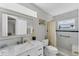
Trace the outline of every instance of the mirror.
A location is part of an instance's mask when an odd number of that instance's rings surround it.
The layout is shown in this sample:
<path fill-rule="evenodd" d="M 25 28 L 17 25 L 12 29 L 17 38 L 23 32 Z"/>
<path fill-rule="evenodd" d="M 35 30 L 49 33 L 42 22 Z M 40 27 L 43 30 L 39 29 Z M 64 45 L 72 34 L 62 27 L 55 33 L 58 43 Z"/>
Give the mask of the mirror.
<path fill-rule="evenodd" d="M 2 20 L 1 18 L 2 23 L 0 23 L 1 24 L 0 29 L 1 27 L 0 32 L 1 30 L 0 35 L 2 37 L 10 36 L 21 35 L 27 35 L 27 19 L 26 21 L 27 18 L 20 17 L 6 14 L 2 14 Z"/>
<path fill-rule="evenodd" d="M 27 22 L 25 18 L 17 17 L 11 16 L 13 17 L 8 16 L 8 36 L 17 35 L 26 35 L 27 33 Z"/>
<path fill-rule="evenodd" d="M 16 21 L 16 35 L 27 35 L 27 23 L 26 19 L 22 18 L 18 18 Z"/>
<path fill-rule="evenodd" d="M 16 19 L 12 18 L 13 17 L 8 17 L 8 36 L 15 35 L 15 27 Z"/>

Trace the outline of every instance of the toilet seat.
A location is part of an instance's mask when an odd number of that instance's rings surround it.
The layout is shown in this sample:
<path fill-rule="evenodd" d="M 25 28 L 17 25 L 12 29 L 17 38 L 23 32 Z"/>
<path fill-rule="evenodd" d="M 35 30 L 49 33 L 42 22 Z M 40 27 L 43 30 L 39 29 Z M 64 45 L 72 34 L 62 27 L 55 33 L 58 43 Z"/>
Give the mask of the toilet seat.
<path fill-rule="evenodd" d="M 47 53 L 44 53 L 48 56 L 54 56 L 58 53 L 58 49 L 54 48 L 56 47 L 50 46 L 46 46 L 45 48 L 45 52 Z"/>
<path fill-rule="evenodd" d="M 51 46 L 46 46 L 46 48 L 52 51 L 58 51 L 55 47 Z"/>

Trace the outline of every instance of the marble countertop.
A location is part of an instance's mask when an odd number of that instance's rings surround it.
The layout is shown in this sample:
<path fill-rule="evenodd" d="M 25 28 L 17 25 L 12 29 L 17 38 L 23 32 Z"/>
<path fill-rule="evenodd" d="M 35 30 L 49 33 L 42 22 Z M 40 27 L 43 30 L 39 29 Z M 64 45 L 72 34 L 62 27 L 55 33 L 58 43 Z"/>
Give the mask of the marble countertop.
<path fill-rule="evenodd" d="M 3 40 L 11 39 L 15 38 L 26 37 L 26 35 L 15 35 L 13 36 L 6 36 L 0 37 L 0 41 Z"/>
<path fill-rule="evenodd" d="M 22 44 L 10 46 L 0 49 L 0 55 L 3 56 L 15 56 L 20 54 L 24 52 L 34 48 L 39 46 L 39 45 L 43 46 L 42 42 L 38 41 L 34 40 L 36 41 L 30 41 Z"/>

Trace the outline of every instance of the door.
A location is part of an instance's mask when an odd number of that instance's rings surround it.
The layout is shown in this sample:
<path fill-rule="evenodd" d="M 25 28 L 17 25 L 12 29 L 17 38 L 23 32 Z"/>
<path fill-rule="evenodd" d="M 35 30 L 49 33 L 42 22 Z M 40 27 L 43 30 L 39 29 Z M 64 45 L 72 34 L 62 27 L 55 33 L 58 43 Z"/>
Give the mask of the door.
<path fill-rule="evenodd" d="M 55 21 L 52 21 L 48 22 L 48 36 L 49 44 L 55 46 L 56 46 L 56 22 Z"/>

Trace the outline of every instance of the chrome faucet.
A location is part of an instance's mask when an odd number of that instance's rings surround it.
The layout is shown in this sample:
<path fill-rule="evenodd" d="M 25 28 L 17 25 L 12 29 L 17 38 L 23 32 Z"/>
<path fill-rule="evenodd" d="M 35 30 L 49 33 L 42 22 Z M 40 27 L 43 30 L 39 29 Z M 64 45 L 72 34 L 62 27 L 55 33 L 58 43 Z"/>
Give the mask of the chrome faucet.
<path fill-rule="evenodd" d="M 21 42 L 19 43 L 23 44 L 24 43 L 23 38 L 22 36 L 21 38 Z"/>

